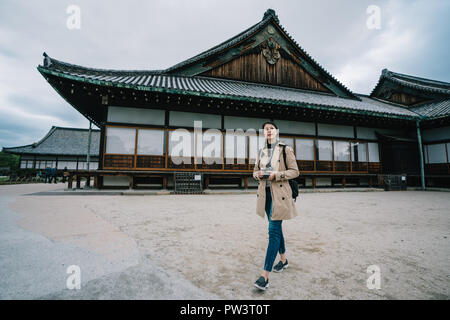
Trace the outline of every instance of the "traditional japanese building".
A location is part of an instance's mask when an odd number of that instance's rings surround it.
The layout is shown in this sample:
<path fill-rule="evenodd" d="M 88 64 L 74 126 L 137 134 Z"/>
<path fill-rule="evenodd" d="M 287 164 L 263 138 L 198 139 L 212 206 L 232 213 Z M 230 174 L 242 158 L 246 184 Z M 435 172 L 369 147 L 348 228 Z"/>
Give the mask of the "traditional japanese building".
<path fill-rule="evenodd" d="M 132 71 L 98 69 L 79 66 L 57 60 L 44 53 L 44 62 L 37 69 L 55 90 L 71 105 L 100 128 L 99 165 L 95 171 L 97 187 L 120 186 L 134 187 L 159 180 L 164 188 L 173 186 L 174 172 L 194 171 L 203 174 L 204 187 L 221 182 L 240 184 L 246 187 L 256 183 L 250 178 L 261 138 L 249 133 L 249 129 L 259 130 L 264 121 L 271 120 L 277 122 L 282 140 L 294 148 L 301 173 L 299 183 L 304 186 L 339 185 L 366 185 L 378 183 L 378 175 L 384 173 L 407 173 L 411 178 L 408 182 L 419 184 L 421 173 L 420 139 L 423 139 L 424 168 L 430 184 L 448 184 L 449 170 L 448 152 L 450 137 L 449 117 L 450 111 L 450 83 L 414 77 L 383 70 L 378 84 L 370 95 L 354 93 L 337 80 L 309 55 L 284 29 L 274 11 L 269 8 L 261 21 L 231 38 L 206 51 L 164 70 Z M 191 139 L 190 153 L 182 156 L 190 162 L 179 163 L 172 158 L 174 129 L 187 129 Z M 215 164 L 199 157 L 212 140 L 220 145 L 220 153 L 214 154 Z M 246 131 L 244 152 L 236 153 L 235 142 L 243 137 L 227 133 L 228 129 L 241 129 Z M 202 121 L 202 130 L 219 129 L 207 139 L 193 130 L 195 120 Z M 233 163 L 226 162 L 224 158 L 234 158 Z"/>
<path fill-rule="evenodd" d="M 45 136 L 37 142 L 25 146 L 9 147 L 3 147 L 2 151 L 20 156 L 20 169 L 44 169 L 48 167 L 60 170 L 66 168 L 70 170 L 85 170 L 87 167 L 87 156 L 89 141 L 89 130 L 85 129 L 61 127 L 53 126 Z M 90 157 L 89 169 L 94 170 L 98 168 L 98 161 L 100 141 L 100 130 L 93 129 L 91 132 Z"/>

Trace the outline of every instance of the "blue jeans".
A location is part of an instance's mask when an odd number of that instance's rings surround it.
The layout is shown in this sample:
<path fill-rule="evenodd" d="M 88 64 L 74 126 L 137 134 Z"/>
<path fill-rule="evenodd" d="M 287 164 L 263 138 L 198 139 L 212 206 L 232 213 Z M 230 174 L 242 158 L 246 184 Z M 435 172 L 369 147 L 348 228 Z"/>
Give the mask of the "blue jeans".
<path fill-rule="evenodd" d="M 282 220 L 271 220 L 271 217 L 273 206 L 270 188 L 266 188 L 266 197 L 265 210 L 268 218 L 269 224 L 268 232 L 269 234 L 269 242 L 267 250 L 266 255 L 264 270 L 271 272 L 274 263 L 278 252 L 281 254 L 285 253 L 285 244 L 282 229 Z"/>

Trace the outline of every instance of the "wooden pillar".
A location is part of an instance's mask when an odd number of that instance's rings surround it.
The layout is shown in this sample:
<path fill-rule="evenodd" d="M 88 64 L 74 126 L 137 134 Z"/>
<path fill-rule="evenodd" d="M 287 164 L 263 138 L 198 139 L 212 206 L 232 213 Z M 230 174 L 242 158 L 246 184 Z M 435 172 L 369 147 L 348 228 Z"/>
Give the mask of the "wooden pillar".
<path fill-rule="evenodd" d="M 344 176 L 342 179 L 342 187 L 345 187 L 346 185 L 346 179 Z"/>
<path fill-rule="evenodd" d="M 70 191 L 73 187 L 73 178 L 72 174 L 69 174 L 68 181 L 68 189 L 70 189 Z"/>
<path fill-rule="evenodd" d="M 369 187 L 372 187 L 373 183 L 373 181 L 372 177 L 369 177 Z"/>
<path fill-rule="evenodd" d="M 209 187 L 209 176 L 206 176 L 205 181 L 205 188 L 208 189 Z"/>
<path fill-rule="evenodd" d="M 87 176 L 86 186 L 89 187 L 90 187 L 90 182 L 91 176 Z"/>
<path fill-rule="evenodd" d="M 316 186 L 316 177 L 313 177 L 312 180 L 313 187 L 315 190 Z"/>
<path fill-rule="evenodd" d="M 130 175 L 129 180 L 129 188 L 132 189 L 133 189 L 134 179 L 133 180 L 133 175 Z"/>
<path fill-rule="evenodd" d="M 76 177 L 76 188 L 79 189 L 81 188 L 81 179 L 80 175 L 77 174 Z"/>
<path fill-rule="evenodd" d="M 244 188 L 247 189 L 248 189 L 248 178 L 246 175 L 244 178 Z"/>
<path fill-rule="evenodd" d="M 162 187 L 163 189 L 167 189 L 167 176 L 165 175 L 163 176 Z"/>
<path fill-rule="evenodd" d="M 94 188 L 98 188 L 98 177 L 96 174 L 94 177 Z"/>

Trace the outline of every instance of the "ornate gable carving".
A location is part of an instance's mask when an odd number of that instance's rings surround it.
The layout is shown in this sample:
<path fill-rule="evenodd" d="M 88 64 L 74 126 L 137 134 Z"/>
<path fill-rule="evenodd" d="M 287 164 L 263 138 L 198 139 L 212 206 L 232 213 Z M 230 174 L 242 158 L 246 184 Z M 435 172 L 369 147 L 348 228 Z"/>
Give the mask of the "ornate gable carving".
<path fill-rule="evenodd" d="M 280 47 L 280 46 L 272 37 L 267 40 L 261 45 L 262 49 L 261 51 L 266 60 L 269 64 L 273 65 L 279 60 L 281 56 L 279 51 Z"/>

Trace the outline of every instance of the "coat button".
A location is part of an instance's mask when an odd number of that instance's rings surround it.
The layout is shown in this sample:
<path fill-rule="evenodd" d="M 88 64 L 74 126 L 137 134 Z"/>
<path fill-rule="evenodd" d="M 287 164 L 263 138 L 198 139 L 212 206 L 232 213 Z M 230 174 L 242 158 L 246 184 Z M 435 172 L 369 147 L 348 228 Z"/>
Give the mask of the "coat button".
<path fill-rule="evenodd" d="M 279 186 L 282 187 L 282 185 Z"/>
<path fill-rule="evenodd" d="M 284 196 L 283 198 L 282 196 L 282 200 L 285 200 Z"/>

